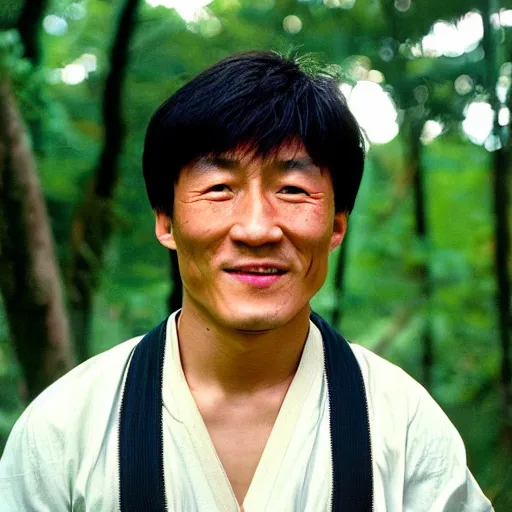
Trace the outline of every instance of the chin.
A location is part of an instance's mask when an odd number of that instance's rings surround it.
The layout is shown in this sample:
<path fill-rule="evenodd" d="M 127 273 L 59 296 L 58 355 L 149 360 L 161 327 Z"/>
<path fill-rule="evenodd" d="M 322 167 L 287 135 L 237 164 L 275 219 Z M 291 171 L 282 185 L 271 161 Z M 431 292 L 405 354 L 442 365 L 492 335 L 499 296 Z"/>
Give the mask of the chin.
<path fill-rule="evenodd" d="M 293 309 L 281 308 L 274 305 L 267 305 L 264 307 L 254 305 L 245 307 L 241 305 L 237 305 L 236 309 L 231 309 L 226 315 L 223 323 L 231 328 L 239 330 L 257 333 L 276 329 L 284 326 L 297 316 L 304 308 Z"/>

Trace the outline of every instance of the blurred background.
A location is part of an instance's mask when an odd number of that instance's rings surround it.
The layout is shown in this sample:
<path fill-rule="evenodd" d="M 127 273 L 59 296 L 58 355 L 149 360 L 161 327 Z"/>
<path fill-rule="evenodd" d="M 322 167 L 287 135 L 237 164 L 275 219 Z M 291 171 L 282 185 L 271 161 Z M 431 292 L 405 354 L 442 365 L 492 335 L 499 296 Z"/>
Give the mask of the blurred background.
<path fill-rule="evenodd" d="M 155 240 L 153 217 L 147 201 L 141 171 L 141 156 L 146 125 L 155 108 L 188 79 L 223 57 L 243 50 L 260 49 L 322 53 L 327 63 L 339 66 L 343 79 L 341 87 L 355 116 L 366 131 L 369 152 L 364 178 L 344 245 L 332 255 L 328 281 L 312 304 L 347 336 L 399 365 L 428 388 L 458 428 L 466 444 L 470 468 L 498 511 L 512 511 L 512 400 L 510 338 L 510 229 L 512 224 L 510 119 L 512 66 L 512 5 L 506 0 L 295 0 L 0 0 L 0 453 L 12 426 L 28 402 L 53 381 L 81 361 L 148 330 L 179 304 L 181 297 L 176 264 Z"/>

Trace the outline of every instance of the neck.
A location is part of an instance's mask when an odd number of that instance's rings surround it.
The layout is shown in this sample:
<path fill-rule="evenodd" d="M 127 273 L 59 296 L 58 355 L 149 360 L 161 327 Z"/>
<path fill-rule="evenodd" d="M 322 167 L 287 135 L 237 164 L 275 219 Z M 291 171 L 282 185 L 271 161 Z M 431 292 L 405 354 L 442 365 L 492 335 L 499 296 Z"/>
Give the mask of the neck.
<path fill-rule="evenodd" d="M 297 369 L 309 330 L 309 305 L 285 325 L 265 332 L 252 332 L 242 331 L 228 327 L 216 322 L 185 302 L 178 321 L 178 333 L 181 361 L 186 378 L 191 390 L 207 387 L 216 388 L 226 396 L 240 395 L 289 384 Z"/>

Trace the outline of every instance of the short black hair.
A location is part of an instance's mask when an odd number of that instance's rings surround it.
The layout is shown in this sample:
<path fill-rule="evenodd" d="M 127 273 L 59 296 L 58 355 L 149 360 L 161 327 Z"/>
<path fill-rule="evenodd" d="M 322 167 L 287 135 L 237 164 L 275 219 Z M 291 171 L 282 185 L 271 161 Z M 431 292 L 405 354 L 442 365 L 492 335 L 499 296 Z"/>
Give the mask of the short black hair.
<path fill-rule="evenodd" d="M 174 197 L 174 186 L 182 169 L 198 157 L 216 155 L 239 148 L 249 148 L 258 156 L 269 157 L 285 144 L 301 141 L 315 164 L 328 169 L 333 183 L 336 211 L 352 211 L 363 173 L 365 154 L 365 145 L 362 131 L 348 107 L 337 80 L 327 73 L 304 70 L 298 59 L 284 57 L 273 52 L 256 51 L 233 55 L 208 68 L 181 88 L 160 106 L 151 119 L 146 133 L 143 157 L 143 173 L 152 209 L 172 216 Z"/>

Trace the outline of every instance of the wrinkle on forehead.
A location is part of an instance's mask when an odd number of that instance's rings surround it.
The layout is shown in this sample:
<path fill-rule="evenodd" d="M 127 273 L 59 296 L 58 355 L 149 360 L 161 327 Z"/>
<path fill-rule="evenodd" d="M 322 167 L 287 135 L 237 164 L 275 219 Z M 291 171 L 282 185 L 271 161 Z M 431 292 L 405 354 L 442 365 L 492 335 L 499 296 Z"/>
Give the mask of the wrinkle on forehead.
<path fill-rule="evenodd" d="M 295 172 L 317 173 L 321 176 L 327 176 L 332 184 L 332 179 L 328 168 L 323 165 L 318 165 L 308 153 L 303 142 L 298 139 L 292 139 L 276 148 L 266 155 L 258 154 L 258 148 L 253 144 L 247 143 L 225 151 L 213 152 L 200 156 L 182 169 L 197 175 L 206 175 L 221 168 L 226 171 L 234 171 L 246 169 L 256 170 L 258 168 L 265 168 L 284 173 Z"/>
<path fill-rule="evenodd" d="M 259 155 L 255 149 L 251 147 L 242 147 L 215 154 L 210 154 L 202 157 L 197 160 L 196 165 L 207 170 L 209 166 L 221 167 L 228 170 L 237 170 L 246 167 L 250 167 L 255 164 L 281 171 L 320 171 L 322 175 L 325 169 L 315 163 L 313 159 L 308 153 L 303 144 L 299 142 L 295 142 L 276 148 L 274 152 L 266 156 Z"/>
<path fill-rule="evenodd" d="M 260 151 L 256 142 L 248 142 L 231 149 L 225 151 L 215 152 L 205 155 L 207 157 L 220 157 L 240 162 L 246 164 L 254 160 L 259 159 L 270 162 L 277 160 L 300 158 L 306 157 L 311 158 L 308 153 L 303 142 L 298 139 L 292 139 L 280 145 L 273 148 L 266 152 Z"/>

